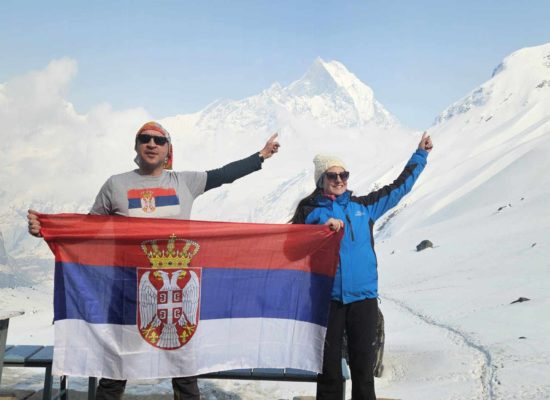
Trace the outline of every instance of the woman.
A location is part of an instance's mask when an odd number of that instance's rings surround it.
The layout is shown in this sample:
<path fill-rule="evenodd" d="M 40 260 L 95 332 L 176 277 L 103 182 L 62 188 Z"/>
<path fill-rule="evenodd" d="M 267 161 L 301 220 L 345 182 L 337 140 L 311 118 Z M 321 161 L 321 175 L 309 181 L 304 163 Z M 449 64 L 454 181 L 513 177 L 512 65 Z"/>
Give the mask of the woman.
<path fill-rule="evenodd" d="M 377 261 L 374 249 L 373 228 L 375 221 L 397 204 L 411 189 L 427 162 L 427 157 L 433 146 L 429 135 L 424 133 L 417 149 L 405 166 L 404 170 L 394 182 L 365 196 L 353 196 L 347 187 L 349 173 L 344 163 L 338 158 L 328 155 L 317 155 L 314 159 L 316 188 L 313 193 L 300 201 L 292 219 L 292 223 L 325 224 L 335 231 L 345 230 L 340 249 L 340 260 L 332 289 L 330 310 L 324 350 L 323 371 L 318 380 L 317 391 L 317 400 L 341 398 L 343 389 L 341 369 L 342 345 L 344 329 L 347 333 L 352 384 L 352 399 L 357 400 L 376 400 L 373 372 L 378 311 L 377 305 L 378 289 Z"/>

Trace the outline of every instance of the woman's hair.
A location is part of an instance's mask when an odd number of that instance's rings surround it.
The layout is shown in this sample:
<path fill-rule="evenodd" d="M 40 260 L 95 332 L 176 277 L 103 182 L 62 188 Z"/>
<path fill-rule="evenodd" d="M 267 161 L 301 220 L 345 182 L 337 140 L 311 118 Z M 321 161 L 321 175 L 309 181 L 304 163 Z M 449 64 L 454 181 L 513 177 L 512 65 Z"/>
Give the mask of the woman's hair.
<path fill-rule="evenodd" d="M 312 201 L 318 194 L 322 193 L 322 188 L 316 187 L 312 193 L 300 200 L 297 206 L 294 214 L 292 218 L 287 222 L 294 224 L 305 224 L 305 219 L 303 215 L 302 208 L 305 205 L 312 202 Z"/>

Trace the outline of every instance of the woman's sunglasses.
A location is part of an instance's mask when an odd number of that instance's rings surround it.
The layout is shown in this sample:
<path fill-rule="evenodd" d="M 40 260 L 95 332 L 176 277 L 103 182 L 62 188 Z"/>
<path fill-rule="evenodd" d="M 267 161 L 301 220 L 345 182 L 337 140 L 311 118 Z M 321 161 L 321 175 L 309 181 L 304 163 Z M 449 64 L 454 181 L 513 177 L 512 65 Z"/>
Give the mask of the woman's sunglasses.
<path fill-rule="evenodd" d="M 333 181 L 337 181 L 338 176 L 340 178 L 342 182 L 346 182 L 348 179 L 350 174 L 349 171 L 344 171 L 339 173 L 331 172 L 325 172 L 325 176 L 326 176 L 328 180 Z"/>
<path fill-rule="evenodd" d="M 167 137 L 161 136 L 155 136 L 147 134 L 141 134 L 137 136 L 137 141 L 142 144 L 146 144 L 150 142 L 151 139 L 153 139 L 155 144 L 161 146 L 165 145 L 168 141 Z"/>

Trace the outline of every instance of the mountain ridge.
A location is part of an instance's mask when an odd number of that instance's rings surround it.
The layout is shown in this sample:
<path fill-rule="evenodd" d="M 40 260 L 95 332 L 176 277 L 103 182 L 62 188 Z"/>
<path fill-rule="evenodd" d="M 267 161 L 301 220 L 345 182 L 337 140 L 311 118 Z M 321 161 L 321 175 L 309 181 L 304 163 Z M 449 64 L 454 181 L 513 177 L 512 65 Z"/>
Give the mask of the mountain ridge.
<path fill-rule="evenodd" d="M 285 87 L 276 82 L 258 94 L 239 100 L 217 100 L 199 112 L 194 122 L 186 122 L 188 128 L 214 133 L 224 130 L 231 130 L 243 133 L 250 130 L 266 132 L 276 130 L 278 126 L 284 125 L 289 118 L 308 118 L 316 121 L 324 126 L 335 126 L 341 128 L 360 128 L 369 125 L 385 128 L 398 127 L 400 122 L 374 97 L 372 89 L 363 83 L 342 64 L 336 61 L 326 62 L 318 57 L 303 76 Z M 185 118 L 180 115 L 164 119 L 169 124 L 177 118 Z"/>
<path fill-rule="evenodd" d="M 435 120 L 436 125 L 452 118 L 469 112 L 487 104 L 492 103 L 495 112 L 500 111 L 505 114 L 512 107 L 524 107 L 536 102 L 540 99 L 541 91 L 550 88 L 550 43 L 543 45 L 520 49 L 505 57 L 501 63 L 494 69 L 490 79 L 471 91 L 469 94 L 455 102 L 445 109 Z M 487 114 L 484 118 L 490 118 Z"/>

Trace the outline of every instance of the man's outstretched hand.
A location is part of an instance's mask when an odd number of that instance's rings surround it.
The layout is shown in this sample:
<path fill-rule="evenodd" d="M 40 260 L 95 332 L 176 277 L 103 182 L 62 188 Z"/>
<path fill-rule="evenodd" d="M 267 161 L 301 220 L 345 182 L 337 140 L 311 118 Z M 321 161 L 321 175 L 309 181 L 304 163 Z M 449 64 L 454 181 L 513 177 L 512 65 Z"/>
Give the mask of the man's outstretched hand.
<path fill-rule="evenodd" d="M 280 146 L 279 142 L 277 141 L 278 133 L 274 133 L 268 140 L 265 145 L 263 149 L 259 152 L 261 157 L 264 159 L 270 158 L 273 154 L 277 153 Z"/>
<path fill-rule="evenodd" d="M 36 237 L 43 237 L 40 233 L 41 226 L 37 211 L 30 209 L 29 208 L 27 216 L 28 222 L 28 232 L 32 235 Z"/>

